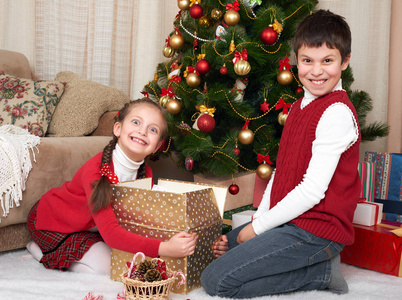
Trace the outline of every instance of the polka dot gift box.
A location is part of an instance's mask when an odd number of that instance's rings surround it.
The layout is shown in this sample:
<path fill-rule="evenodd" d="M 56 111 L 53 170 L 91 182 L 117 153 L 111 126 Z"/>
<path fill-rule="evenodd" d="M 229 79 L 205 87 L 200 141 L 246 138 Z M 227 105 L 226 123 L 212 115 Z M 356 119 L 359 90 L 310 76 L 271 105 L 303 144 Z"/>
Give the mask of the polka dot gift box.
<path fill-rule="evenodd" d="M 201 286 L 200 281 L 200 276 L 205 267 L 211 263 L 214 258 L 212 247 L 213 243 L 222 234 L 222 221 L 227 189 L 226 187 L 213 186 L 194 183 L 163 179 L 159 179 L 157 184 L 151 191 L 151 178 L 137 180 L 113 185 L 113 197 L 112 206 L 119 222 L 122 227 L 132 232 L 145 236 L 159 239 L 166 241 L 175 234 L 184 230 L 198 233 L 197 245 L 194 254 L 185 258 L 178 258 L 160 257 L 166 262 L 167 266 L 175 272 L 183 272 L 186 276 L 186 283 L 180 286 L 177 284 L 181 280 L 177 279 L 172 288 L 173 293 L 185 294 Z M 112 248 L 111 280 L 119 280 L 120 274 L 127 270 L 126 262 L 130 262 L 134 254 Z"/>

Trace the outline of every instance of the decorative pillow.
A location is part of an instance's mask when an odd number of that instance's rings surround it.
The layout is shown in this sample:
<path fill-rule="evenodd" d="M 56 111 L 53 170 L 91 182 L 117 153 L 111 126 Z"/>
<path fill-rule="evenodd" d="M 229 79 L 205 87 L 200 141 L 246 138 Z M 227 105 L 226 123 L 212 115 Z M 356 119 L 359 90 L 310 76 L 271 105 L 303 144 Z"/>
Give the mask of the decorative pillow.
<path fill-rule="evenodd" d="M 69 71 L 64 71 L 57 74 L 55 80 L 59 81 L 66 82 L 65 91 L 56 109 L 48 131 L 48 136 L 81 136 L 90 134 L 97 128 L 100 117 L 107 111 L 115 111 L 121 109 L 125 103 L 130 101 L 129 97 L 124 93 L 116 88 L 107 86 L 94 82 L 80 78 L 77 74 Z"/>
<path fill-rule="evenodd" d="M 45 136 L 49 124 L 52 119 L 52 116 L 57 105 L 64 90 L 64 83 L 56 81 L 34 81 L 30 79 L 19 78 L 0 71 L 0 125 L 6 124 L 10 124 L 27 129 L 30 133 L 41 137 Z"/>

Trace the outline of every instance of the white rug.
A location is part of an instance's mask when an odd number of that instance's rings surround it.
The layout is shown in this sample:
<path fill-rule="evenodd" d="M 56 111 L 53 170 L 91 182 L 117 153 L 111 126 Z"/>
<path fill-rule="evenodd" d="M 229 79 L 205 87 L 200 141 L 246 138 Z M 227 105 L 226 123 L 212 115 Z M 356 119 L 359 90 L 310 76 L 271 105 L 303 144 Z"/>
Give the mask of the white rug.
<path fill-rule="evenodd" d="M 0 299 L 31 299 L 35 300 L 50 299 L 63 299 L 82 300 L 91 290 L 95 296 L 102 295 L 104 300 L 114 300 L 123 288 L 123 284 L 110 280 L 107 276 L 83 274 L 46 269 L 36 261 L 32 257 L 26 250 L 18 250 L 0 253 Z M 378 300 L 388 299 L 397 300 L 402 299 L 402 278 L 397 277 L 359 268 L 341 263 L 342 272 L 349 285 L 349 294 L 339 296 L 325 291 L 314 291 L 253 298 L 257 300 L 285 300 L 289 299 L 308 300 L 330 300 L 334 299 L 357 300 L 373 299 Z M 203 289 L 199 288 L 186 295 L 170 294 L 170 300 L 185 300 L 224 299 L 217 297 L 211 297 L 206 294 Z"/>

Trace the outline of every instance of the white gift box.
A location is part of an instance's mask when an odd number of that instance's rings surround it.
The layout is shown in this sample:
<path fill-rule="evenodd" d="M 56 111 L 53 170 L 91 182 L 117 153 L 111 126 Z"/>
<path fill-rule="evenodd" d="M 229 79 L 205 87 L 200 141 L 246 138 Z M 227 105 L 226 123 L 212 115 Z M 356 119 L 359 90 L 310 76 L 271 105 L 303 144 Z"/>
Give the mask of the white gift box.
<path fill-rule="evenodd" d="M 232 215 L 232 229 L 234 229 L 252 220 L 252 216 L 257 212 L 254 210 L 246 210 Z"/>
<path fill-rule="evenodd" d="M 372 226 L 376 224 L 381 223 L 382 217 L 383 203 L 367 202 L 368 201 L 364 202 L 358 203 L 354 214 L 353 223 L 356 224 L 367 226 Z M 377 214 L 377 221 L 375 218 Z"/>

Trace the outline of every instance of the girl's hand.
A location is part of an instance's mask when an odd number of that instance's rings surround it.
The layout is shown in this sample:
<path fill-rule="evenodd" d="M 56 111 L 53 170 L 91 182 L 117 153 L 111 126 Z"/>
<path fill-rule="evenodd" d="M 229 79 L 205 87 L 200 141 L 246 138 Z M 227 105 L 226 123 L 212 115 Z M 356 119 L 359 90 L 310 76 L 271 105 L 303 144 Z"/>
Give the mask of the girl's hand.
<path fill-rule="evenodd" d="M 221 235 L 214 244 L 213 247 L 213 252 L 216 258 L 222 255 L 228 251 L 228 240 L 226 236 L 227 235 Z"/>
<path fill-rule="evenodd" d="M 252 223 L 250 223 L 242 229 L 239 233 L 237 237 L 237 241 L 239 245 L 240 244 L 243 243 L 252 238 L 256 236 L 256 234 L 254 231 L 253 226 L 252 228 Z"/>
<path fill-rule="evenodd" d="M 190 233 L 183 231 L 170 238 L 170 240 L 166 242 L 162 242 L 159 247 L 159 253 L 158 251 L 159 256 L 176 257 L 185 257 L 193 254 L 195 249 L 196 244 L 198 237 L 196 233 Z"/>

